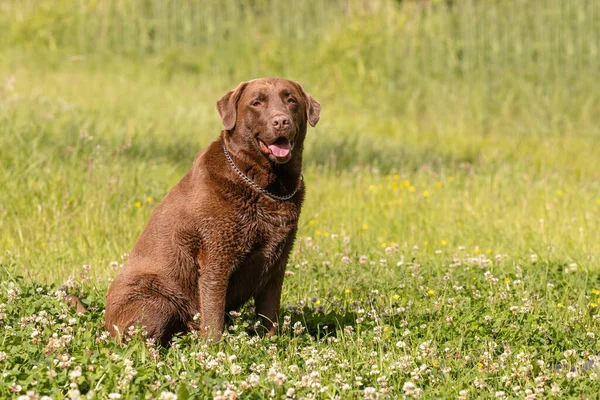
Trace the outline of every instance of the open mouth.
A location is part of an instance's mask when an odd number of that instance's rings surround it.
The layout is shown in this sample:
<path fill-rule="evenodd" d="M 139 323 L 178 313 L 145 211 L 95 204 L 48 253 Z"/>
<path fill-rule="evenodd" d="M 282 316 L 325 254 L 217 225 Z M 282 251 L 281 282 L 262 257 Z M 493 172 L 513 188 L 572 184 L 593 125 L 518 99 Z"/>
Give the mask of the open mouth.
<path fill-rule="evenodd" d="M 287 139 L 283 137 L 279 137 L 276 141 L 269 145 L 266 145 L 263 141 L 259 139 L 259 143 L 262 151 L 267 154 L 271 154 L 277 158 L 286 158 L 290 153 L 293 147 L 293 142 L 291 142 Z"/>

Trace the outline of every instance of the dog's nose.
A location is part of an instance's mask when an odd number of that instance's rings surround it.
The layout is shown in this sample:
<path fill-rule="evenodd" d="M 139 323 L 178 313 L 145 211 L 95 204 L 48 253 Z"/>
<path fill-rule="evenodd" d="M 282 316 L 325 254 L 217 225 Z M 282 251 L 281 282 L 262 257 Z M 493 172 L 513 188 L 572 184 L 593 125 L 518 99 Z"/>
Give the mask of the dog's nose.
<path fill-rule="evenodd" d="M 290 124 L 290 119 L 286 116 L 277 116 L 272 119 L 272 121 L 273 127 L 278 130 L 282 130 L 288 128 Z"/>

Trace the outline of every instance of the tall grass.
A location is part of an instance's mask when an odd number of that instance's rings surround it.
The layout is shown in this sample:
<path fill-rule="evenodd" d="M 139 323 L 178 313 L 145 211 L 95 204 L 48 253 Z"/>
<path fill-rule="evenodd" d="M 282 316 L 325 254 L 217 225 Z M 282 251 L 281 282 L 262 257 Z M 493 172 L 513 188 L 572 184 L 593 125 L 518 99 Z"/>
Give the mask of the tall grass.
<path fill-rule="evenodd" d="M 17 2 L 4 0 L 1 4 L 4 45 L 23 45 L 53 50 L 64 48 L 83 54 L 99 52 L 141 55 L 174 52 L 173 48 L 196 49 L 201 54 L 191 63 L 197 68 L 223 72 L 220 68 L 234 57 L 244 59 L 248 56 L 279 65 L 300 59 L 311 66 L 336 59 L 353 61 L 361 79 L 378 79 L 405 72 L 442 78 L 482 73 L 490 76 L 506 68 L 515 68 L 543 83 L 569 73 L 571 79 L 583 70 L 596 68 L 599 60 L 600 8 L 597 3 L 583 0 L 503 1 L 403 1 L 381 0 L 370 2 L 351 0 L 284 2 L 272 0 L 234 2 L 177 0 L 114 0 L 104 1 L 26 0 Z M 239 64 L 234 67 L 246 69 L 253 66 Z"/>
<path fill-rule="evenodd" d="M 181 74 L 202 77 L 202 85 L 212 85 L 224 90 L 236 82 L 253 77 L 272 75 L 291 77 L 318 89 L 321 98 L 344 97 L 345 107 L 358 110 L 367 108 L 371 115 L 392 114 L 399 118 L 398 123 L 429 131 L 444 131 L 450 134 L 467 131 L 530 134 L 598 133 L 600 100 L 598 92 L 587 90 L 596 83 L 600 59 L 600 7 L 594 2 L 579 0 L 509 1 L 380 1 L 368 2 L 355 0 L 279 2 L 274 0 L 233 2 L 168 0 L 75 1 L 55 0 L 4 1 L 0 2 L 0 38 L 4 64 L 21 66 L 28 61 L 5 54 L 28 49 L 45 56 L 39 63 L 57 68 L 65 62 L 84 59 L 102 69 L 116 57 L 142 58 L 159 67 L 167 79 Z M 148 62 L 141 62 L 139 68 L 148 68 Z M 384 131 L 388 128 L 368 128 Z"/>

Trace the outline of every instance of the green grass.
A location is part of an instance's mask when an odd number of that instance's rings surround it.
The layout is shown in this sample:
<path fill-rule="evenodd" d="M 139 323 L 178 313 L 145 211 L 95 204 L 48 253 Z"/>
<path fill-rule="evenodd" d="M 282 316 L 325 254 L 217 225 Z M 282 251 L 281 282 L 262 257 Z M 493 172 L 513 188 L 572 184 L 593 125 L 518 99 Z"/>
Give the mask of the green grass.
<path fill-rule="evenodd" d="M 293 387 L 296 398 L 369 397 L 371 387 L 385 397 L 402 397 L 412 382 L 425 398 L 456 397 L 465 389 L 469 398 L 494 397 L 499 390 L 517 398 L 543 387 L 547 396 L 557 384 L 563 397 L 593 398 L 600 390 L 595 368 L 573 372 L 555 365 L 582 363 L 599 353 L 600 225 L 600 96 L 597 84 L 600 9 L 587 1 L 501 2 L 445 2 L 337 1 L 205 3 L 202 9 L 187 1 L 0 1 L 0 64 L 0 374 L 0 397 L 16 397 L 29 391 L 62 399 L 71 390 L 100 398 L 119 392 L 123 398 L 158 397 L 165 391 L 202 398 L 236 392 L 243 398 L 282 397 Z M 154 207 L 188 170 L 196 153 L 217 137 L 221 128 L 215 101 L 240 81 L 260 76 L 283 76 L 298 80 L 324 106 L 319 124 L 308 132 L 304 172 L 308 192 L 296 245 L 284 286 L 282 315 L 303 326 L 270 339 L 245 335 L 254 323 L 250 304 L 221 343 L 211 345 L 191 336 L 177 339 L 175 347 L 157 350 L 138 338 L 122 346 L 102 337 L 103 311 L 107 286 L 144 227 Z M 77 317 L 54 293 L 70 276 L 91 313 Z M 58 366 L 64 353 L 71 365 Z"/>

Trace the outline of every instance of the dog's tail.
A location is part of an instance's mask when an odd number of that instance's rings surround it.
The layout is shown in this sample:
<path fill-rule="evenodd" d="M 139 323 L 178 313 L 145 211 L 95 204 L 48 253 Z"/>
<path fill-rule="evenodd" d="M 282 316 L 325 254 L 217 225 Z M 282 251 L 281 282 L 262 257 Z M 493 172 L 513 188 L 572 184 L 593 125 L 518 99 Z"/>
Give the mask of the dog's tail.
<path fill-rule="evenodd" d="M 69 294 L 64 297 L 64 301 L 73 308 L 75 308 L 77 313 L 87 313 L 87 309 L 86 308 L 83 304 L 78 297 L 72 294 Z M 58 289 L 67 293 L 68 293 L 68 287 L 64 286 L 63 286 Z"/>
<path fill-rule="evenodd" d="M 76 308 L 77 313 L 87 313 L 87 310 L 83 304 L 79 299 L 79 298 L 74 295 L 66 295 L 64 299 L 68 304 L 74 308 Z"/>

